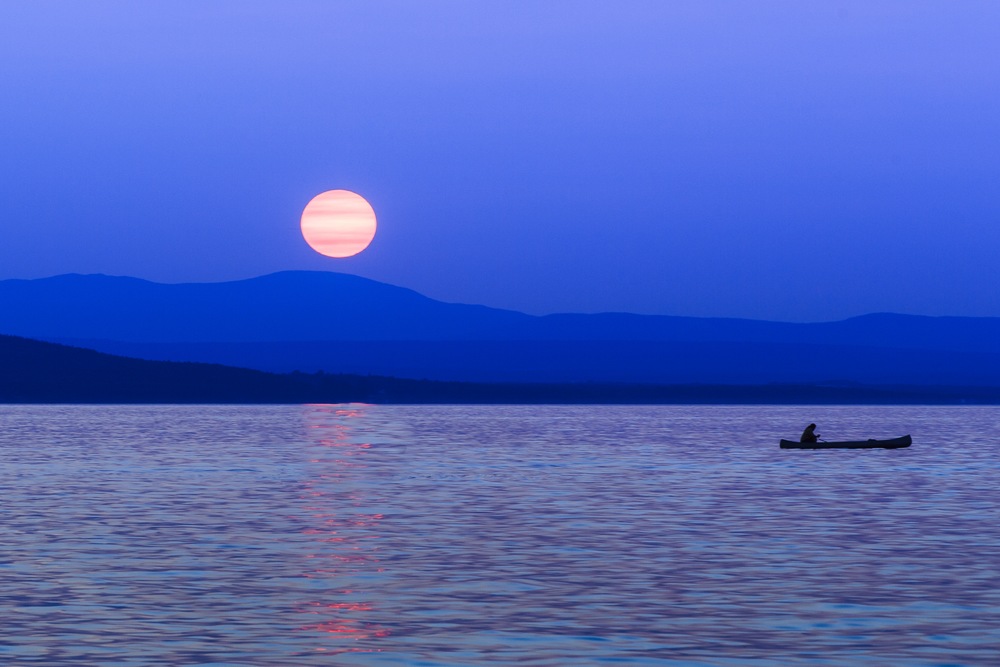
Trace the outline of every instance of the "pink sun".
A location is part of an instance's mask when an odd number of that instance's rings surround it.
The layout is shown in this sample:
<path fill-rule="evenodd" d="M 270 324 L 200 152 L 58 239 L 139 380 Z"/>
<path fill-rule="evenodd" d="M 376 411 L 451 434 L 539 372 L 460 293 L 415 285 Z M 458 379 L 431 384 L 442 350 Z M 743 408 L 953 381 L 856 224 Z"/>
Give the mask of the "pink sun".
<path fill-rule="evenodd" d="M 301 228 L 303 236 L 309 245 L 319 253 L 330 257 L 341 258 L 353 256 L 363 251 L 371 243 L 376 231 L 376 218 L 371 206 L 361 195 L 345 190 L 330 190 L 315 196 L 306 206 L 301 217 Z"/>

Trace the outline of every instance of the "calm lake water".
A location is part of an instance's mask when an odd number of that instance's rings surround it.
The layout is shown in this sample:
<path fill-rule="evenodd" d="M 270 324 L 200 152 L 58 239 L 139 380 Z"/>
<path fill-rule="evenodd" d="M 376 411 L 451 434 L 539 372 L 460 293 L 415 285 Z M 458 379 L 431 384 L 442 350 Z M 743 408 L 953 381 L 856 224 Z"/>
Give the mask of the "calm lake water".
<path fill-rule="evenodd" d="M 0 406 L 0 621 L 0 663 L 60 665 L 861 665 L 1000 665 L 1000 409 L 991 407 L 317 406 Z M 914 446 L 903 450 L 780 451 L 778 438 L 795 437 L 810 420 L 826 438 L 849 439 L 913 434 Z"/>

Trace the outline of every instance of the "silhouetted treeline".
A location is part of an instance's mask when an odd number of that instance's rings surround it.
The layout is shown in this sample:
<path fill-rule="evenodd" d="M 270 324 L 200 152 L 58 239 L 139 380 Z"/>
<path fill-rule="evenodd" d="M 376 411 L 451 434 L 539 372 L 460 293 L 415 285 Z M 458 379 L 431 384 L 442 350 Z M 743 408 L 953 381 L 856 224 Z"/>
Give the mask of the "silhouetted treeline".
<path fill-rule="evenodd" d="M 372 403 L 514 403 L 673 404 L 696 403 L 750 404 L 925 403 L 1000 403 L 1000 388 L 825 386 L 768 385 L 642 385 L 583 383 L 574 384 L 441 382 L 373 376 L 290 373 L 277 374 L 210 364 L 148 361 L 115 356 L 89 350 L 9 336 L 0 336 L 0 402 L 13 403 L 313 403 L 367 402 Z"/>

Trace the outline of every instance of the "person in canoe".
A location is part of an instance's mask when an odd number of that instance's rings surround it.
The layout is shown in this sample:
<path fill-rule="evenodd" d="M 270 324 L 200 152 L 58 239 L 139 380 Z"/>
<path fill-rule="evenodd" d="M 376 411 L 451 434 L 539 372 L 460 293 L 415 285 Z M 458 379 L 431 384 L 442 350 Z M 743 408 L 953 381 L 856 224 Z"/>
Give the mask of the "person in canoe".
<path fill-rule="evenodd" d="M 802 443 L 814 443 L 818 441 L 820 434 L 815 433 L 816 423 L 811 423 L 806 427 L 801 436 L 800 441 Z"/>

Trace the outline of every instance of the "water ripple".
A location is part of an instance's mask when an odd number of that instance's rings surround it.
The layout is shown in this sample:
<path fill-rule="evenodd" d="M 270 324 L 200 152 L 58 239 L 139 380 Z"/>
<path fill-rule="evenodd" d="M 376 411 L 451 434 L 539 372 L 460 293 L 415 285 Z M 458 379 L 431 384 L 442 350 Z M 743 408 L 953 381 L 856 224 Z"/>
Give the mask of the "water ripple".
<path fill-rule="evenodd" d="M 0 640 L 0 662 L 54 665 L 604 665 L 997 665 L 1000 661 L 1000 540 L 996 408 L 580 406 L 402 406 L 318 405 L 310 406 L 0 406 L 1 490 L 0 603 L 6 628 Z M 913 434 L 915 445 L 906 450 L 803 451 L 778 449 L 776 442 L 812 420 L 837 440 Z"/>

